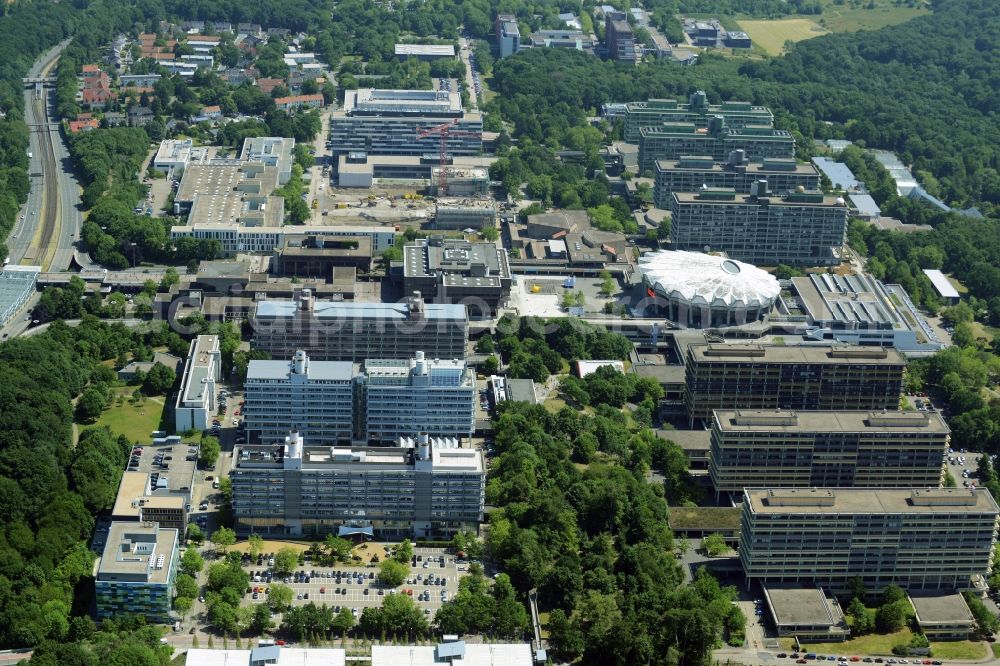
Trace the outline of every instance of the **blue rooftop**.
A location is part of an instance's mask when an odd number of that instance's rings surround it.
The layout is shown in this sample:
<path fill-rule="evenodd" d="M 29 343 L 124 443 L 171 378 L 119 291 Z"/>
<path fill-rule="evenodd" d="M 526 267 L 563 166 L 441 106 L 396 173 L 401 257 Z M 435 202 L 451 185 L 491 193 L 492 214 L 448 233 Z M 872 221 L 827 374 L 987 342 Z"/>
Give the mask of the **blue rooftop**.
<path fill-rule="evenodd" d="M 812 160 L 814 164 L 831 182 L 835 189 L 865 191 L 864 183 L 858 180 L 848 167 L 844 163 L 837 162 L 825 157 L 814 157 Z"/>

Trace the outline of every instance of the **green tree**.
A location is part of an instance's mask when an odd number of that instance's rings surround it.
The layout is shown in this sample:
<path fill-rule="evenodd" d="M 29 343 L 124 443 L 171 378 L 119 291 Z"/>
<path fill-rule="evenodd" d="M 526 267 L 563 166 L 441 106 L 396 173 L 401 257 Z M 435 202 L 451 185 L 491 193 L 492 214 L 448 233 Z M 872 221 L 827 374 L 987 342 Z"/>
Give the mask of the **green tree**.
<path fill-rule="evenodd" d="M 257 534 L 250 534 L 247 539 L 247 551 L 251 558 L 251 559 L 255 560 L 260 556 L 263 551 L 263 538 Z"/>
<path fill-rule="evenodd" d="M 236 543 L 236 537 L 235 533 L 232 529 L 221 527 L 215 530 L 212 535 L 211 540 L 222 553 L 226 553 L 227 549 Z"/>
<path fill-rule="evenodd" d="M 350 557 L 353 549 L 353 544 L 349 541 L 330 533 L 326 538 L 324 544 L 331 558 L 341 561 L 344 561 Z"/>
<path fill-rule="evenodd" d="M 391 587 L 397 587 L 404 581 L 408 572 L 408 567 L 395 560 L 388 559 L 380 565 L 379 574 L 379 579 L 382 584 Z"/>
<path fill-rule="evenodd" d="M 343 636 L 350 632 L 355 624 L 355 619 L 352 610 L 344 606 L 335 616 L 331 625 L 331 629 L 336 633 Z"/>
<path fill-rule="evenodd" d="M 492 242 L 496 242 L 499 238 L 499 231 L 496 227 L 490 226 L 485 226 L 479 231 L 480 235 L 485 241 Z"/>
<path fill-rule="evenodd" d="M 174 598 L 173 605 L 174 609 L 180 617 L 182 621 L 193 607 L 193 599 L 189 597 L 179 596 Z"/>
<path fill-rule="evenodd" d="M 398 562 L 409 565 L 413 556 L 413 547 L 409 539 L 405 539 L 397 544 L 393 552 L 393 558 Z"/>
<path fill-rule="evenodd" d="M 907 614 L 907 607 L 908 603 L 904 600 L 885 604 L 879 607 L 875 615 L 875 627 L 881 633 L 891 633 L 901 630 L 905 625 Z"/>
<path fill-rule="evenodd" d="M 200 553 L 194 548 L 188 548 L 185 552 L 181 559 L 181 571 L 190 576 L 194 577 L 204 568 L 204 560 Z"/>
<path fill-rule="evenodd" d="M 869 633 L 875 629 L 875 613 L 867 608 L 865 606 L 861 599 L 854 597 L 847 609 L 847 613 L 852 619 L 851 628 L 852 634 L 861 635 Z"/>
<path fill-rule="evenodd" d="M 475 352 L 482 354 L 492 354 L 495 350 L 495 344 L 492 336 L 487 334 L 480 337 L 475 346 Z"/>
<path fill-rule="evenodd" d="M 78 399 L 75 410 L 75 417 L 77 421 L 84 423 L 90 423 L 97 419 L 103 411 L 107 405 L 106 393 L 99 390 L 93 387 L 88 387 Z"/>
<path fill-rule="evenodd" d="M 253 607 L 253 613 L 251 623 L 251 628 L 256 635 L 261 635 L 269 631 L 273 628 L 273 622 L 271 618 L 271 610 L 268 605 L 263 604 L 259 604 Z"/>
<path fill-rule="evenodd" d="M 267 603 L 271 610 L 277 613 L 284 612 L 289 606 L 295 595 L 293 589 L 286 585 L 279 583 L 273 583 L 270 588 Z"/>
<path fill-rule="evenodd" d="M 702 546 L 709 557 L 715 557 L 729 551 L 730 549 L 722 535 L 717 533 L 713 533 L 702 539 Z"/>
<path fill-rule="evenodd" d="M 175 591 L 178 596 L 193 598 L 197 597 L 199 592 L 199 587 L 195 578 L 192 574 L 186 573 L 179 573 L 175 580 Z"/>
<path fill-rule="evenodd" d="M 295 549 L 288 547 L 283 547 L 276 552 L 274 556 L 274 564 L 273 569 L 276 574 L 281 575 L 286 575 L 292 572 L 298 564 L 298 554 Z"/>
<path fill-rule="evenodd" d="M 488 375 L 494 375 L 500 370 L 500 364 L 498 359 L 494 354 L 490 354 L 483 362 L 480 368 L 483 374 Z"/>
<path fill-rule="evenodd" d="M 158 362 L 152 366 L 146 376 L 142 385 L 143 392 L 147 395 L 164 395 L 170 390 L 176 379 L 175 371 Z"/>
<path fill-rule="evenodd" d="M 199 455 L 199 464 L 204 468 L 213 468 L 221 452 L 221 446 L 218 439 L 213 436 L 204 436 L 201 441 Z"/>
<path fill-rule="evenodd" d="M 899 586 L 894 584 L 890 584 L 883 589 L 882 596 L 882 604 L 888 604 L 895 603 L 906 599 L 906 592 Z"/>
<path fill-rule="evenodd" d="M 187 531 L 187 537 L 191 542 L 199 544 L 204 541 L 204 535 L 199 525 L 193 523 L 189 523 Z"/>

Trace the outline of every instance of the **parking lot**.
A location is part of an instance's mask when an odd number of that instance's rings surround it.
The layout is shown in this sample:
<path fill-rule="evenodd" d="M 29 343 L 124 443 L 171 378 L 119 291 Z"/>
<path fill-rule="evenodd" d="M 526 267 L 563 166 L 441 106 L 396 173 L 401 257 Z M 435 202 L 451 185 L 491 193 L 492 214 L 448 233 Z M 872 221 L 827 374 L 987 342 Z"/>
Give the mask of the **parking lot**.
<path fill-rule="evenodd" d="M 198 451 L 197 445 L 184 442 L 170 445 L 156 445 L 152 443 L 133 448 L 127 471 L 149 473 L 151 476 L 151 486 L 154 491 L 190 493 L 193 483 Z"/>
<path fill-rule="evenodd" d="M 958 484 L 964 487 L 972 488 L 978 485 L 980 481 L 976 475 L 980 457 L 984 454 L 951 449 L 948 456 L 948 471 Z"/>
<path fill-rule="evenodd" d="M 336 608 L 343 607 L 357 609 L 358 615 L 367 607 L 379 607 L 386 596 L 405 593 L 429 616 L 433 615 L 444 601 L 452 599 L 458 590 L 458 579 L 468 567 L 438 549 L 417 548 L 406 581 L 397 588 L 390 588 L 379 584 L 377 566 L 354 566 L 318 567 L 307 564 L 296 569 L 290 577 L 282 580 L 273 575 L 268 565 L 267 553 L 259 560 L 262 564 L 246 563 L 245 568 L 251 577 L 251 592 L 246 595 L 250 603 L 266 603 L 270 584 L 280 582 L 291 587 L 295 595 L 292 605 L 301 605 L 313 602 Z"/>

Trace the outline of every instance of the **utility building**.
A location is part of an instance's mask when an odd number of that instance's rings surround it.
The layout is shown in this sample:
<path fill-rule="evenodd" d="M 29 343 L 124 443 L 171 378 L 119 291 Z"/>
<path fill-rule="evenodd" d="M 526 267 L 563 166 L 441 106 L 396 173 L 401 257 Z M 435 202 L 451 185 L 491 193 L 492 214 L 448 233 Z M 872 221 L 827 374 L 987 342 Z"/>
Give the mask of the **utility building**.
<path fill-rule="evenodd" d="M 674 99 L 653 99 L 643 102 L 633 102 L 625 104 L 624 140 L 629 143 L 638 144 L 640 137 L 640 129 L 644 127 L 656 127 L 666 123 L 692 123 L 702 126 L 707 126 L 709 118 L 716 116 L 724 118 L 727 127 L 738 129 L 749 126 L 773 127 L 773 114 L 766 106 L 753 106 L 750 102 L 740 101 L 727 101 L 717 105 L 709 104 L 705 91 L 697 91 L 689 97 L 688 103 L 681 103 Z"/>

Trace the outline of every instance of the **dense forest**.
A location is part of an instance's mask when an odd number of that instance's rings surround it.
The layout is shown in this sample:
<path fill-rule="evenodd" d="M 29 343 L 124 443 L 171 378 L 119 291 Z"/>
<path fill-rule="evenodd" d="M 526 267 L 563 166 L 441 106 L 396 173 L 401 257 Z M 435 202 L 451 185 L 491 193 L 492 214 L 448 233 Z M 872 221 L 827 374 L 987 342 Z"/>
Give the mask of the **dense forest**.
<path fill-rule="evenodd" d="M 736 591 L 721 587 L 713 577 L 700 573 L 693 585 L 684 586 L 681 570 L 672 552 L 673 544 L 666 518 L 667 499 L 683 501 L 674 494 L 685 485 L 687 459 L 676 445 L 631 424 L 628 414 L 603 404 L 588 416 L 568 406 L 553 414 L 541 406 L 505 402 L 496 425 L 497 453 L 487 488 L 487 502 L 500 508 L 491 513 L 486 546 L 521 594 L 537 587 L 541 611 L 549 612 L 549 645 L 559 659 L 581 658 L 583 664 L 705 664 L 720 637 L 727 636 L 740 643 L 745 619 L 732 602 Z M 651 485 L 645 477 L 654 468 L 667 479 L 662 485 Z"/>

